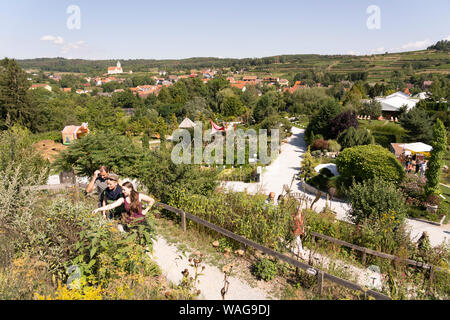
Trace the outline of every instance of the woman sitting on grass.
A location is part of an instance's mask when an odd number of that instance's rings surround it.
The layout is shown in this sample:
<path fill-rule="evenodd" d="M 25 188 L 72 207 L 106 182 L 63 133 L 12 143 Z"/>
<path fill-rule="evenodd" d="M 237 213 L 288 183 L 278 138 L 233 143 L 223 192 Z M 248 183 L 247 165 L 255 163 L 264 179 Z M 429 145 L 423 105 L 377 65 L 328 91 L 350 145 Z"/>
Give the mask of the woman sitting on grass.
<path fill-rule="evenodd" d="M 126 212 L 123 214 L 124 222 L 128 224 L 139 222 L 145 222 L 145 216 L 148 211 L 155 202 L 155 200 L 147 195 L 140 193 L 136 192 L 131 182 L 127 181 L 122 186 L 122 190 L 124 197 L 122 197 L 110 204 L 96 209 L 92 211 L 93 214 L 100 211 L 109 210 L 118 207 L 123 204 Z M 149 206 L 144 210 L 142 210 L 142 201 L 149 203 Z"/>

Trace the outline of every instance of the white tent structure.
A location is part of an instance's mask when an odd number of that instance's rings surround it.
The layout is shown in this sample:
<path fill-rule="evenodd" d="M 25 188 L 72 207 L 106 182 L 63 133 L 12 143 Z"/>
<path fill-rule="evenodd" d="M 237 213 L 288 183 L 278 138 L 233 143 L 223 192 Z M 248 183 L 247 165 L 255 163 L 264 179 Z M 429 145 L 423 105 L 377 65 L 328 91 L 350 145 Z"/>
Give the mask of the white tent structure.
<path fill-rule="evenodd" d="M 180 124 L 179 127 L 181 129 L 187 129 L 194 128 L 196 125 L 193 121 L 186 117 Z"/>
<path fill-rule="evenodd" d="M 321 169 L 326 168 L 330 170 L 332 174 L 336 176 L 340 174 L 339 173 L 336 164 L 332 163 L 329 163 L 325 164 L 321 164 L 315 167 L 314 170 L 319 173 Z"/>
<path fill-rule="evenodd" d="M 430 153 L 432 149 L 432 146 L 426 144 L 421 142 L 414 142 L 416 143 L 412 143 L 402 144 L 398 146 L 402 148 L 405 150 L 409 151 L 413 153 Z"/>

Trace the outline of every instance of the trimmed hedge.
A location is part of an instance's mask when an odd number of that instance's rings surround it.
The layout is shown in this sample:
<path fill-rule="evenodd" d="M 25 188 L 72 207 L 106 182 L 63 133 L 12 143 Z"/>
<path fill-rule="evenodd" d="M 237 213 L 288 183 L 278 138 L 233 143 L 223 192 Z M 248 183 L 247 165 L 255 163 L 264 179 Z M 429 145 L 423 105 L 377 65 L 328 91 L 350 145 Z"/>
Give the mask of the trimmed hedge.
<path fill-rule="evenodd" d="M 392 153 L 383 147 L 376 145 L 362 145 L 346 149 L 340 153 L 336 160 L 336 164 L 341 175 L 349 178 L 353 178 L 357 181 L 362 181 L 378 177 L 382 178 L 384 180 L 393 182 L 397 184 L 403 180 L 405 173 L 402 166 Z"/>

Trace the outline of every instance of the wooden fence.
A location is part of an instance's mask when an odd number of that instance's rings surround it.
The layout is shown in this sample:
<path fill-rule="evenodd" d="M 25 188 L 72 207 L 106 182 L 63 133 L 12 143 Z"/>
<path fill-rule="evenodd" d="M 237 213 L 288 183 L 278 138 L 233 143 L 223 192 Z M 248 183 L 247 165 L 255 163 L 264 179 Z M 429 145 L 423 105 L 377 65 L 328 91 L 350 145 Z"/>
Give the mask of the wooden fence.
<path fill-rule="evenodd" d="M 409 259 L 401 258 L 400 257 L 363 247 L 337 239 L 318 233 L 314 232 L 310 232 L 311 237 L 313 242 L 315 242 L 315 238 L 319 238 L 359 251 L 363 253 L 362 258 L 364 264 L 367 254 L 387 259 L 394 261 L 403 263 L 430 270 L 430 275 L 432 275 L 434 271 L 444 271 L 448 272 L 448 270 L 422 262 Z"/>
<path fill-rule="evenodd" d="M 226 236 L 238 242 L 251 247 L 264 253 L 277 258 L 292 265 L 297 268 L 299 268 L 312 275 L 316 275 L 318 282 L 318 293 L 323 294 L 323 286 L 324 280 L 327 280 L 349 289 L 359 291 L 378 300 L 391 300 L 390 297 L 372 289 L 368 289 L 362 286 L 345 279 L 340 278 L 310 265 L 299 261 L 293 258 L 261 245 L 255 242 L 209 222 L 203 219 L 186 212 L 182 210 L 163 203 L 155 203 L 155 207 L 159 207 L 174 213 L 181 217 L 181 226 L 184 232 L 186 229 L 186 219 L 188 219 Z M 75 187 L 75 190 L 79 190 L 78 184 L 65 184 L 61 185 L 51 185 L 27 187 L 31 190 L 61 190 L 73 187 Z"/>
<path fill-rule="evenodd" d="M 181 217 L 181 226 L 184 232 L 186 229 L 186 219 L 189 219 L 208 228 L 226 236 L 238 242 L 251 247 L 264 253 L 277 258 L 305 271 L 310 274 L 316 275 L 318 282 L 318 293 L 322 295 L 323 289 L 323 281 L 327 280 L 350 289 L 360 291 L 378 300 L 391 300 L 390 297 L 371 289 L 367 289 L 362 286 L 330 274 L 308 264 L 298 261 L 295 259 L 263 246 L 255 242 L 209 222 L 182 210 L 162 203 L 156 203 L 155 206 L 165 209 L 174 213 Z"/>

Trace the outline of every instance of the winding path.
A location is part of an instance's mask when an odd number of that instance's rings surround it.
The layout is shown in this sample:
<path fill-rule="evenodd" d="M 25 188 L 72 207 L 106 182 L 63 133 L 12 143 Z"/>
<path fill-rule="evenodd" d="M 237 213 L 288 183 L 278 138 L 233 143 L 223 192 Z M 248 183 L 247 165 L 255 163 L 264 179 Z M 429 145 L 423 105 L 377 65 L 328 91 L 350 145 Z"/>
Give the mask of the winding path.
<path fill-rule="evenodd" d="M 282 193 L 284 184 L 290 185 L 293 178 L 298 172 L 302 158 L 307 146 L 304 140 L 304 130 L 296 127 L 292 127 L 292 135 L 287 142 L 281 146 L 281 153 L 273 163 L 265 168 L 260 183 L 227 182 L 222 184 L 226 189 L 236 191 L 242 191 L 246 190 L 250 193 L 262 192 L 267 195 L 270 192 L 275 192 L 277 196 Z M 423 231 L 427 231 L 429 235 L 431 246 L 437 246 L 445 242 L 450 245 L 450 224 L 439 226 L 416 220 L 410 219 L 406 219 L 406 223 L 411 233 L 412 240 L 416 240 L 421 236 Z M 332 210 L 335 211 L 338 219 L 348 221 L 349 204 L 344 202 L 333 200 L 330 205 Z M 323 196 L 314 206 L 315 210 L 320 212 L 326 205 L 326 200 Z M 292 192 L 301 192 L 301 182 L 295 179 L 292 188 Z M 315 198 L 311 194 L 310 199 Z"/>

